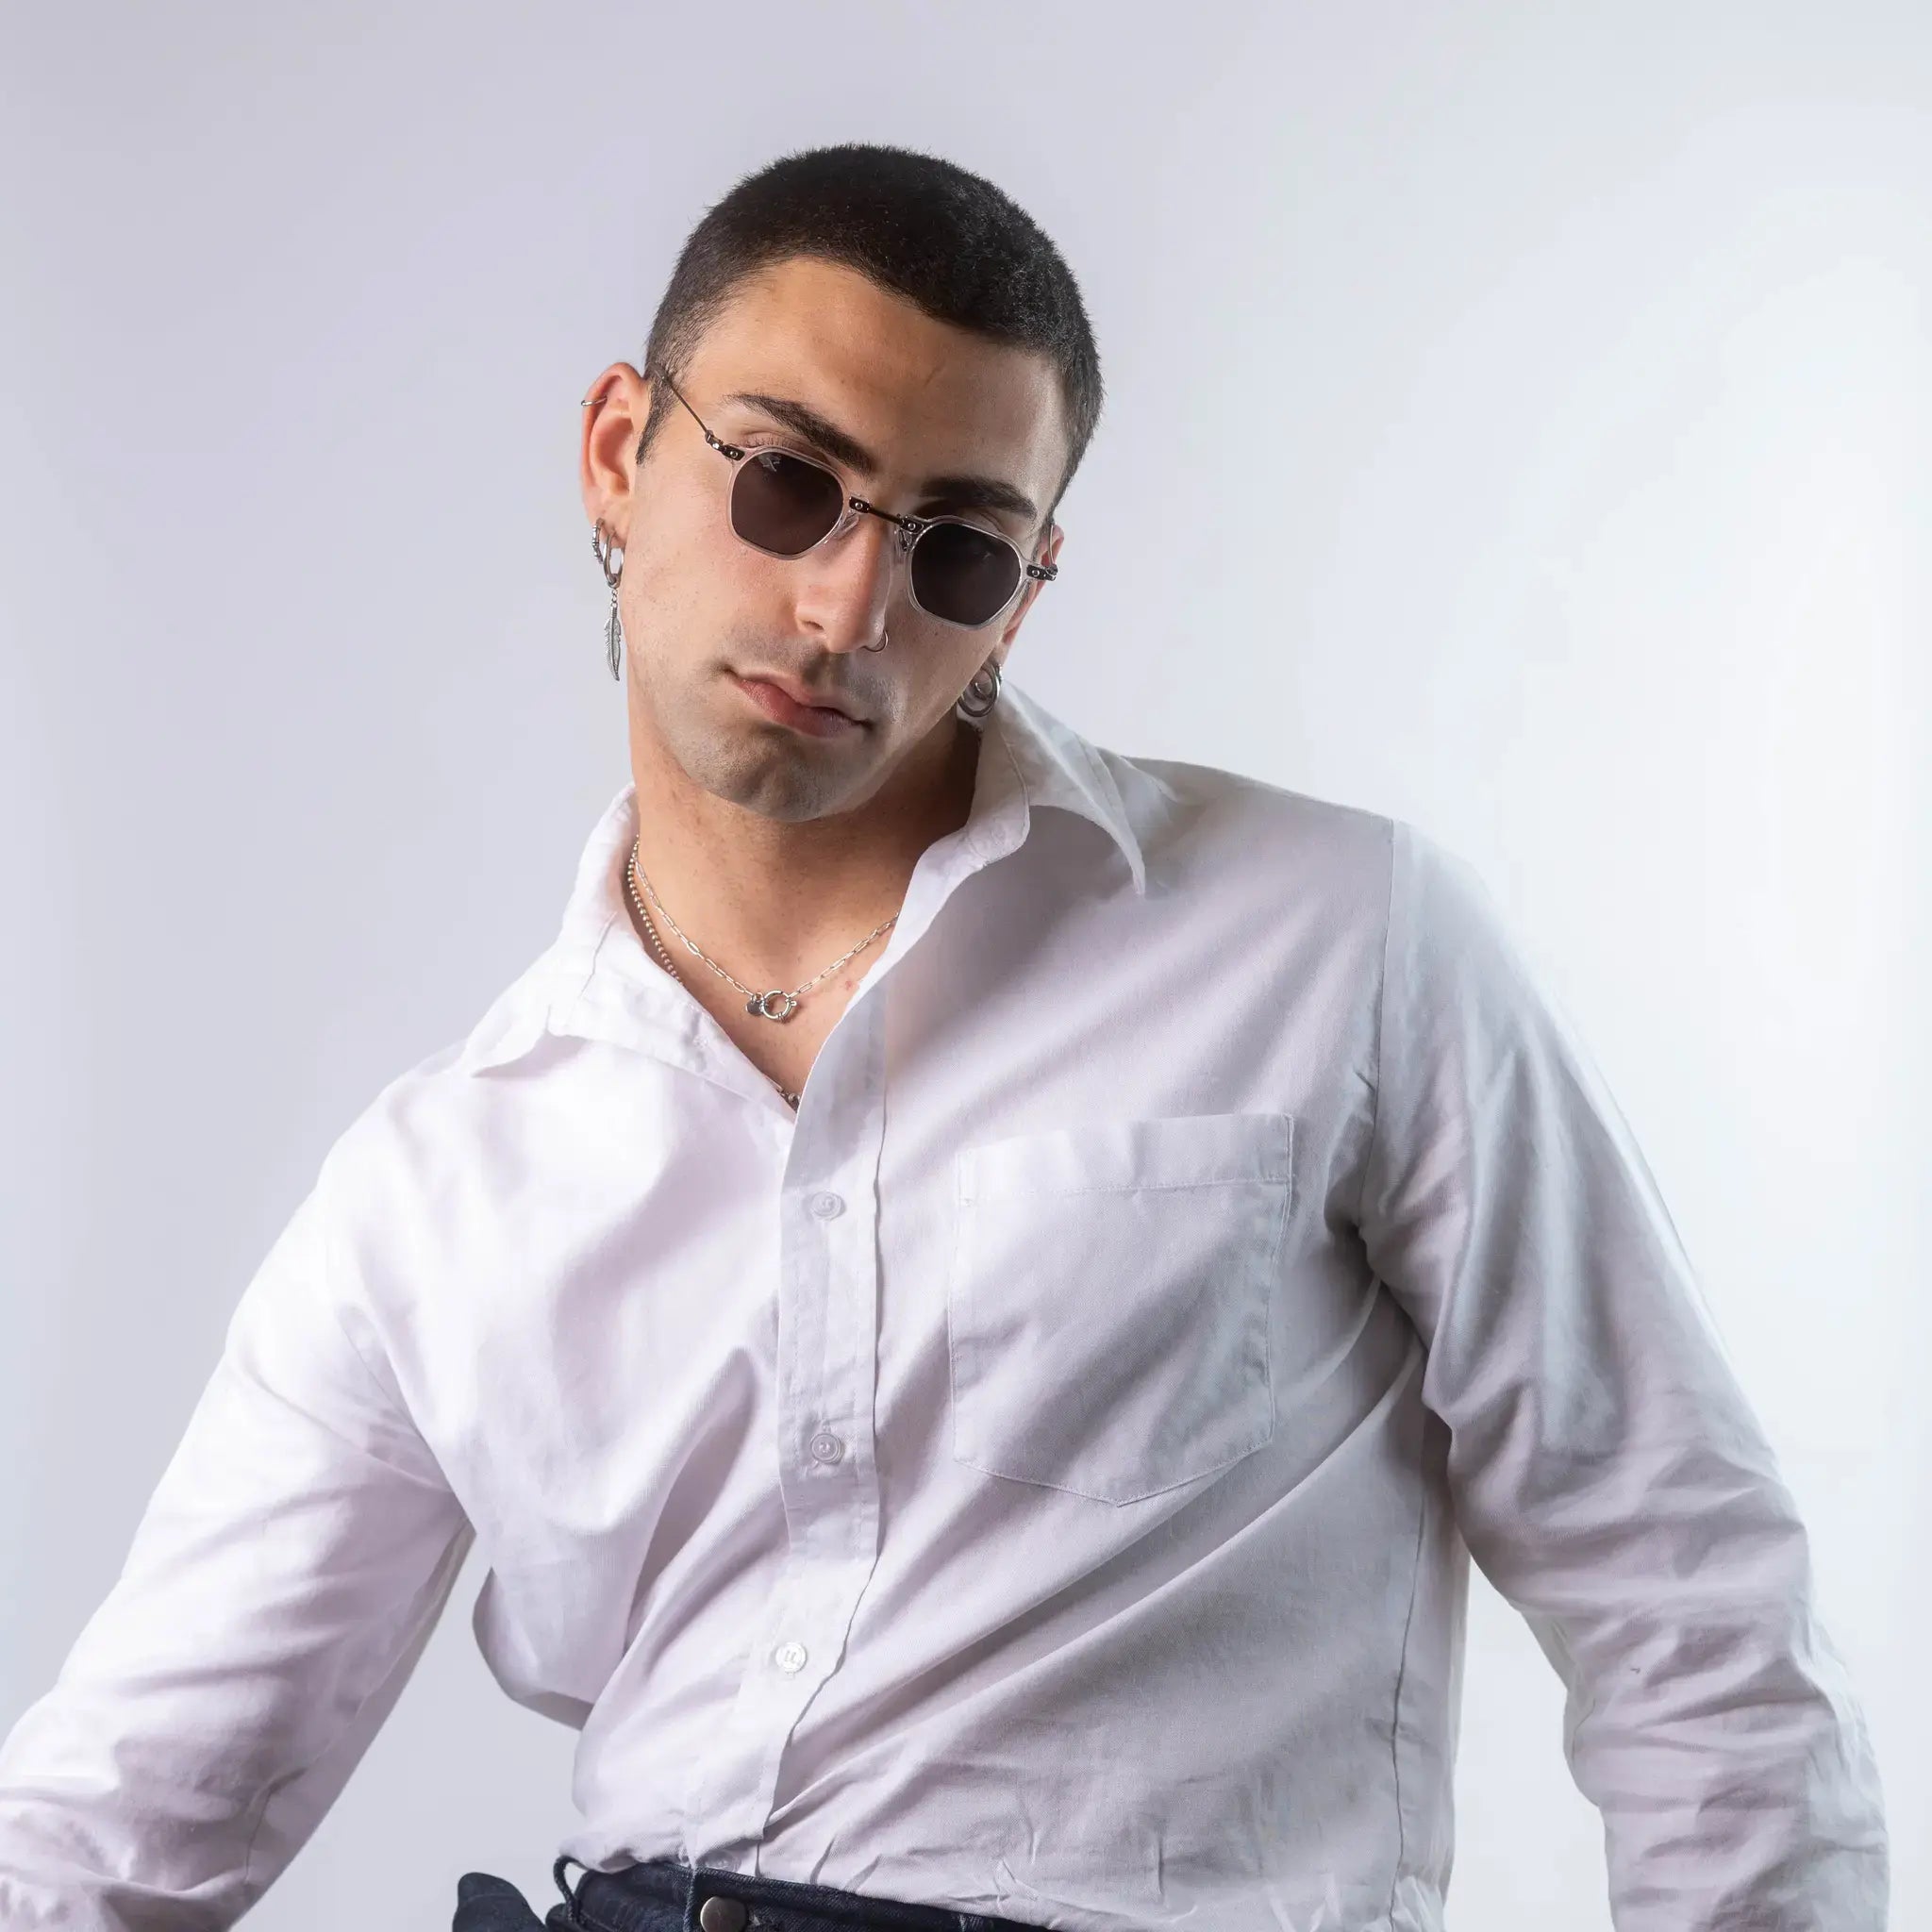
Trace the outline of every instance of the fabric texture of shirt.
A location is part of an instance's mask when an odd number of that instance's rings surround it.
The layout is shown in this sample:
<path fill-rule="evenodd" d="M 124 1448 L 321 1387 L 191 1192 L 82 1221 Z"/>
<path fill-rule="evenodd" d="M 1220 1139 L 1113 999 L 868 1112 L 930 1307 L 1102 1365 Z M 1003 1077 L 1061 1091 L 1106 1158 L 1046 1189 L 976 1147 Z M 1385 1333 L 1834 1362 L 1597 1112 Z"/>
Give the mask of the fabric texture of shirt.
<path fill-rule="evenodd" d="M 1009 681 L 983 732 L 971 818 L 920 855 L 895 926 L 821 1049 L 796 1111 L 642 945 L 623 901 L 637 799 L 626 782 L 590 836 L 557 940 L 457 1043 L 395 1078 L 348 1124 L 239 1300 L 221 1356 L 106 1599 L 0 1751 L 0 1924 L 121 1932 L 225 1925 L 273 1882 L 335 1799 L 399 1693 L 474 1542 L 488 1562 L 472 1623 L 508 1694 L 575 1729 L 580 1828 L 559 1847 L 594 1868 L 669 1857 L 1087 1931 L 1439 1932 L 1448 1873 L 1469 1556 L 1523 1614 L 1569 1692 L 1561 1743 L 1577 1787 L 1601 1812 L 1617 1932 L 1882 1932 L 1890 1876 L 1879 1783 L 1863 1716 L 1815 1610 L 1807 1537 L 1644 1161 L 1593 1064 L 1471 866 L 1407 823 L 1214 769 L 1094 746 Z"/>

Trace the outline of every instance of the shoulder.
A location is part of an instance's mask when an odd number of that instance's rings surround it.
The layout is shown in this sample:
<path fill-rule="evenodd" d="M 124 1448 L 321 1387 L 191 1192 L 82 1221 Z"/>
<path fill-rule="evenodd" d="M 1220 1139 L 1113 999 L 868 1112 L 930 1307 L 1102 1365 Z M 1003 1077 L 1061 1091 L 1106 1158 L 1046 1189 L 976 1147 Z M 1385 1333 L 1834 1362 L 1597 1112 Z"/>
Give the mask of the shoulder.
<path fill-rule="evenodd" d="M 1386 910 L 1393 853 L 1404 822 L 1375 810 L 1201 762 L 1128 756 L 1096 747 L 1120 791 L 1153 869 L 1191 874 L 1202 868 L 1244 874 L 1264 891 L 1290 891 L 1306 906 L 1324 902 L 1332 909 L 1377 919 Z"/>
<path fill-rule="evenodd" d="M 547 1024 L 557 964 L 546 953 L 494 998 L 466 1034 L 435 1049 L 382 1084 L 345 1125 L 324 1157 L 323 1178 L 340 1232 L 351 1239 L 376 1230 L 393 1238 L 425 1215 L 443 1213 L 477 1186 L 489 1186 L 492 1149 L 504 1149 L 515 1136 L 527 1087 L 515 1071 L 550 1041 Z"/>

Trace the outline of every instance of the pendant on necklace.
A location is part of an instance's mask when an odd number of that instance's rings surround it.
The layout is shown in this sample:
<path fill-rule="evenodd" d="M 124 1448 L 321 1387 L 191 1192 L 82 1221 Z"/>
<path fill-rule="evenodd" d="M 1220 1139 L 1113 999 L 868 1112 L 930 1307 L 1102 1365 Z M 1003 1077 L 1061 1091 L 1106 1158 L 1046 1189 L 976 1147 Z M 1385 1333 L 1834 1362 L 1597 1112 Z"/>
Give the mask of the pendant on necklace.
<path fill-rule="evenodd" d="M 784 1021 L 796 1009 L 799 1003 L 793 996 L 781 991 L 775 990 L 754 997 L 747 1002 L 746 1012 L 775 1021 Z M 772 1008 L 771 1002 L 784 1002 L 775 1011 Z"/>

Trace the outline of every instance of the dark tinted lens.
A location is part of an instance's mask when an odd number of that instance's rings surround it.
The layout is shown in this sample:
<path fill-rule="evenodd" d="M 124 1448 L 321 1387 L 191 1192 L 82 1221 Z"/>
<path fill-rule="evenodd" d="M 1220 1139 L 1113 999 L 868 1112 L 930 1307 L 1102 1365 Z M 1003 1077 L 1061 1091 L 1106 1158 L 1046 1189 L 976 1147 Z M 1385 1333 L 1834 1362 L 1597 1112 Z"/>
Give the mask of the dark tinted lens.
<path fill-rule="evenodd" d="M 1002 609 L 1012 596 L 1023 572 L 1016 551 L 1008 543 L 964 524 L 940 523 L 923 531 L 913 547 L 910 562 L 912 590 L 919 604 L 931 614 L 967 626 L 984 624 Z"/>
<path fill-rule="evenodd" d="M 842 488 L 837 477 L 819 465 L 773 448 L 752 450 L 739 464 L 731 493 L 731 518 L 734 530 L 743 541 L 785 558 L 801 555 L 823 538 L 836 524 L 842 505 Z"/>

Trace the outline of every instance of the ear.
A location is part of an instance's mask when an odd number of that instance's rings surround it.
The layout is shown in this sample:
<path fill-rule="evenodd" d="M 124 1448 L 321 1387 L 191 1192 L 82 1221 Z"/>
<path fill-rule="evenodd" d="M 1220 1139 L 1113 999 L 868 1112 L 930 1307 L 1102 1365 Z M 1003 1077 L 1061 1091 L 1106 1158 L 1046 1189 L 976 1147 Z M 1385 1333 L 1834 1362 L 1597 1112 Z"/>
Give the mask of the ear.
<path fill-rule="evenodd" d="M 586 514 L 593 524 L 600 520 L 621 548 L 628 548 L 628 535 L 636 491 L 636 446 L 649 410 L 650 384 L 628 362 L 617 362 L 604 369 L 582 391 L 580 444 L 580 490 Z"/>

